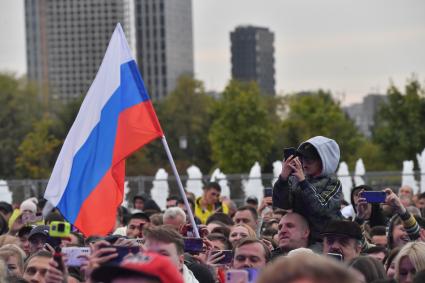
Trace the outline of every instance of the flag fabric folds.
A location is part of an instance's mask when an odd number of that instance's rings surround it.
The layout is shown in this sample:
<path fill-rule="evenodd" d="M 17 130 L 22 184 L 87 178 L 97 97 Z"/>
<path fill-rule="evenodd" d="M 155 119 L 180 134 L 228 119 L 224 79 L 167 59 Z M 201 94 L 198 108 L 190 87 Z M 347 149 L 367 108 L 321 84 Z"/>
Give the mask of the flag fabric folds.
<path fill-rule="evenodd" d="M 133 59 L 121 25 L 117 24 L 98 72 L 82 104 L 78 114 L 67 136 L 55 165 L 44 196 L 47 200 L 60 210 L 64 217 L 86 235 L 105 235 L 113 229 L 116 218 L 116 211 L 123 199 L 125 172 L 125 159 L 133 152 L 155 139 L 163 136 L 162 130 L 134 59 Z"/>

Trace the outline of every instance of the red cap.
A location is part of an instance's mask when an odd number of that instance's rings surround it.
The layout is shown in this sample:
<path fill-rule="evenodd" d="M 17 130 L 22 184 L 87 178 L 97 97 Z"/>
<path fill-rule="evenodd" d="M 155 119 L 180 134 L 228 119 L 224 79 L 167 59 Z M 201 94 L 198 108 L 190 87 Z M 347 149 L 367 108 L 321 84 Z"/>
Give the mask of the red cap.
<path fill-rule="evenodd" d="M 91 278 L 95 282 L 103 282 L 107 283 L 124 275 L 126 276 L 131 275 L 140 276 L 148 278 L 154 278 L 160 280 L 161 283 L 184 283 L 182 275 L 177 268 L 168 257 L 153 253 L 144 253 L 126 259 L 119 265 L 103 265 L 93 271 Z"/>

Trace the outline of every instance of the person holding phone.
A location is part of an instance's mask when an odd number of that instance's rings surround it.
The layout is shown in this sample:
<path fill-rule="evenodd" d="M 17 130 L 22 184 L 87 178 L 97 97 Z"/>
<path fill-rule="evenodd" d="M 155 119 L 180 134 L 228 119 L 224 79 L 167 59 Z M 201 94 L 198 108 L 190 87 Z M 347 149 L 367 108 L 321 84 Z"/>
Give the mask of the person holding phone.
<path fill-rule="evenodd" d="M 300 144 L 295 154 L 283 160 L 281 173 L 278 179 L 274 185 L 273 194 L 273 206 L 276 208 L 291 209 L 295 212 L 300 214 L 307 219 L 311 230 L 311 236 L 313 241 L 321 241 L 320 234 L 323 227 L 332 219 L 343 219 L 340 210 L 340 205 L 342 198 L 341 184 L 335 174 L 337 168 L 339 163 L 340 151 L 338 144 L 333 140 L 329 138 L 321 136 L 316 136 Z"/>

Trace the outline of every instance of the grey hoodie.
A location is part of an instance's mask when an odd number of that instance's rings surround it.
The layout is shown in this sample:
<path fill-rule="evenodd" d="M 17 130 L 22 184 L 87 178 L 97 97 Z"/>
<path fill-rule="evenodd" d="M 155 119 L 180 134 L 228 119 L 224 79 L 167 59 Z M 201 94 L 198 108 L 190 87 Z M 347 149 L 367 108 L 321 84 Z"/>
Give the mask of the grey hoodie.
<path fill-rule="evenodd" d="M 293 211 L 302 215 L 306 218 L 310 226 L 311 238 L 313 242 L 320 239 L 320 233 L 329 220 L 342 218 L 340 211 L 340 205 L 342 198 L 341 183 L 334 174 L 337 168 L 339 162 L 340 152 L 338 144 L 334 140 L 321 136 L 316 136 L 300 144 L 310 143 L 317 149 L 322 161 L 322 171 L 321 175 L 316 177 L 306 176 L 305 180 L 299 183 L 295 176 L 288 177 L 288 180 L 283 180 L 280 176 L 274 185 L 273 194 L 273 206 L 284 209 L 292 209 Z"/>
<path fill-rule="evenodd" d="M 304 144 L 309 143 L 315 147 L 321 159 L 323 168 L 321 176 L 334 174 L 339 164 L 340 154 L 340 150 L 338 144 L 333 140 L 326 137 L 320 136 L 316 136 L 300 144 L 299 148 L 303 146 Z"/>

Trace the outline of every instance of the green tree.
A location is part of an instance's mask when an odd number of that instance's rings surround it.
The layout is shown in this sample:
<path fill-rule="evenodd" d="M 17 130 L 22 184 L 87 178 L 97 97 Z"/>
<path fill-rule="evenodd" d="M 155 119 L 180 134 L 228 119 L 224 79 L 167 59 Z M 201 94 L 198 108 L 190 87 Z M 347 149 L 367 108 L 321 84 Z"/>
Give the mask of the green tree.
<path fill-rule="evenodd" d="M 196 80 L 189 76 L 183 76 L 178 79 L 175 89 L 166 97 L 155 105 L 156 111 L 177 167 L 180 172 L 184 172 L 187 167 L 193 164 L 199 166 L 203 172 L 208 172 L 211 166 L 210 152 L 210 148 L 208 140 L 208 132 L 212 122 L 211 115 L 211 109 L 214 102 L 214 99 L 206 94 L 202 82 Z M 127 166 L 129 174 L 153 174 L 159 166 L 168 168 L 169 163 L 162 144 L 160 141 L 154 141 L 143 148 L 143 150 L 133 155 L 128 161 Z M 187 142 L 186 147 L 180 147 L 180 141 L 185 138 Z"/>
<path fill-rule="evenodd" d="M 28 133 L 19 147 L 19 155 L 16 160 L 16 164 L 17 176 L 23 178 L 33 178 L 37 179 L 49 177 L 51 171 L 54 165 L 56 158 L 56 153 L 61 143 L 62 142 L 51 134 L 51 129 L 54 122 L 51 118 L 46 117 L 35 123 L 33 131 Z"/>
<path fill-rule="evenodd" d="M 343 111 L 338 103 L 332 97 L 330 93 L 320 90 L 315 92 L 290 95 L 286 97 L 287 109 L 283 122 L 277 136 L 280 142 L 281 148 L 291 146 L 297 146 L 302 142 L 314 136 L 320 135 L 328 137 L 336 140 L 340 147 L 341 153 L 341 161 L 347 161 L 352 168 L 355 160 L 360 157 L 356 154 L 358 149 L 366 139 L 361 135 L 353 123 Z"/>
<path fill-rule="evenodd" d="M 215 118 L 209 136 L 212 148 L 212 158 L 221 169 L 227 173 L 235 173 L 246 172 L 251 168 L 255 161 L 259 161 L 262 165 L 271 149 L 273 141 L 272 125 L 264 98 L 260 96 L 258 86 L 253 83 L 244 83 L 235 81 L 231 81 L 223 93 L 221 99 L 215 107 Z"/>
<path fill-rule="evenodd" d="M 384 157 L 385 161 L 393 169 L 401 169 L 403 160 L 416 160 L 416 154 L 422 151 L 425 146 L 425 100 L 424 91 L 417 79 L 413 78 L 407 82 L 404 95 L 398 88 L 393 85 L 387 90 L 387 103 L 383 104 L 377 116 L 376 125 L 373 131 L 373 140 L 382 147 L 383 151 L 387 153 Z"/>
<path fill-rule="evenodd" d="M 19 79 L 12 75 L 6 74 L 0 74 L 0 178 L 13 178 L 17 176 L 15 169 L 15 163 L 18 153 L 18 148 L 27 133 L 31 131 L 33 124 L 41 118 L 44 111 L 44 109 L 37 97 L 37 93 L 36 88 L 23 79 Z"/>
<path fill-rule="evenodd" d="M 64 141 L 70 129 L 73 124 L 78 113 L 84 98 L 84 96 L 82 96 L 71 100 L 65 103 L 60 101 L 52 101 L 51 104 L 52 105 L 50 111 L 53 122 L 49 125 L 51 129 L 52 134 L 59 140 Z"/>

